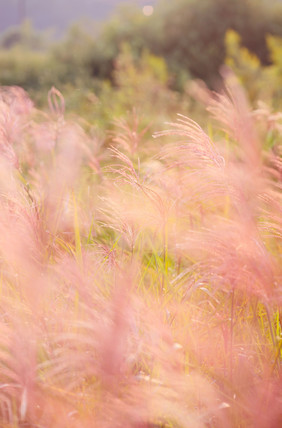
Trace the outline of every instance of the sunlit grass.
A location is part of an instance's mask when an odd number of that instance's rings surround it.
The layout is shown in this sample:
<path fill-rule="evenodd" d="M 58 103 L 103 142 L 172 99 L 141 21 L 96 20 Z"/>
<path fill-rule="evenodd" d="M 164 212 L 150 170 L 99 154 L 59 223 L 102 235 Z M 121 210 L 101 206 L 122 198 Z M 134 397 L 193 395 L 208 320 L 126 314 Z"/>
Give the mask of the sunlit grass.
<path fill-rule="evenodd" d="M 265 145 L 258 133 L 255 115 L 251 114 L 243 92 L 232 76 L 227 76 L 228 95 L 205 94 L 208 108 L 225 129 L 216 129 L 207 118 L 207 133 L 193 120 L 180 116 L 152 138 L 148 127 L 141 127 L 136 111 L 117 122 L 104 142 L 93 136 L 83 121 L 68 119 L 62 95 L 53 88 L 49 95 L 50 112 L 36 112 L 27 95 L 18 88 L 7 89 L 1 102 L 0 247 L 0 374 L 0 425 L 4 427 L 151 427 L 278 427 L 281 420 L 281 236 L 281 154 L 278 139 L 274 142 L 274 151 Z"/>

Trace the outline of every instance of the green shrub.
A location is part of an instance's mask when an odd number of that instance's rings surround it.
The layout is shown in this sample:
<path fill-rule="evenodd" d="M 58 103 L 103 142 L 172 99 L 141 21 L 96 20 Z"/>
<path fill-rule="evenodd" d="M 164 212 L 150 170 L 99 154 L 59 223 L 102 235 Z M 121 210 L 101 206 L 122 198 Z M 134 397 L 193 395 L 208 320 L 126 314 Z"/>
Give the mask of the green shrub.
<path fill-rule="evenodd" d="M 259 59 L 246 48 L 242 44 L 241 38 L 236 32 L 229 30 L 226 34 L 225 42 L 226 46 L 226 57 L 225 62 L 234 72 L 238 77 L 248 92 L 249 97 L 252 102 L 256 102 L 260 99 L 266 100 L 277 108 L 281 102 L 282 72 L 282 63 L 281 59 L 282 55 L 282 38 L 271 36 L 267 36 L 267 43 L 271 60 L 271 65 L 263 65 Z"/>

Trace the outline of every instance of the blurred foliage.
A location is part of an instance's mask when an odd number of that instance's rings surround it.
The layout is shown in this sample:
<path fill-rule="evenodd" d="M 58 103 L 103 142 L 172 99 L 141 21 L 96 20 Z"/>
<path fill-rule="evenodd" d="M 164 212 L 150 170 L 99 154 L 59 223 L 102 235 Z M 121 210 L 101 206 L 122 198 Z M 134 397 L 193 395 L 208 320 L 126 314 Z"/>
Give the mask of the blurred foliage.
<path fill-rule="evenodd" d="M 162 111 L 168 111 L 167 104 L 174 106 L 175 90 L 183 90 L 189 78 L 202 78 L 209 86 L 216 87 L 221 85 L 220 69 L 227 53 L 227 63 L 239 74 L 242 81 L 248 88 L 251 99 L 255 100 L 266 87 L 264 82 L 272 80 L 270 89 L 278 100 L 281 83 L 281 42 L 279 38 L 282 34 L 282 2 L 259 0 L 179 0 L 175 2 L 160 0 L 156 6 L 152 16 L 144 16 L 138 7 L 129 4 L 121 6 L 113 17 L 99 26 L 93 22 L 79 22 L 72 26 L 61 40 L 53 42 L 50 33 L 37 33 L 28 21 L 21 26 L 5 32 L 0 39 L 0 85 L 18 85 L 29 91 L 38 104 L 42 104 L 50 87 L 55 86 L 65 94 L 67 101 L 77 109 L 78 103 L 84 110 L 90 98 L 101 113 L 100 103 L 107 99 L 107 105 L 112 105 L 102 115 L 108 117 L 147 103 L 148 113 L 154 105 Z M 231 29 L 239 35 L 229 32 L 225 40 L 226 32 Z"/>
<path fill-rule="evenodd" d="M 129 43 L 134 55 L 138 56 L 146 46 L 151 50 L 149 45 L 147 46 L 145 34 L 149 29 L 149 25 L 147 25 L 147 20 L 135 5 L 126 4 L 121 6 L 117 9 L 116 14 L 103 25 L 96 40 L 95 51 L 94 51 L 89 64 L 92 75 L 101 78 L 112 79 L 114 66 L 116 58 L 125 43 Z"/>
<path fill-rule="evenodd" d="M 20 26 L 16 27 L 12 27 L 4 32 L 0 38 L 0 47 L 6 49 L 17 47 L 24 49 L 35 50 L 41 50 L 47 47 L 52 33 L 48 31 L 43 31 L 39 32 L 34 30 L 30 21 L 26 19 Z"/>
<path fill-rule="evenodd" d="M 282 6 L 272 1 L 267 3 L 262 0 L 232 0 L 228 1 L 224 0 L 180 0 L 176 2 L 170 2 L 164 0 L 159 3 L 151 17 L 145 17 L 141 15 L 139 10 L 134 8 L 122 9 L 113 19 L 106 23 L 99 37 L 99 61 L 94 60 L 92 72 L 101 75 L 101 64 L 107 64 L 107 78 L 110 74 L 110 69 L 123 41 L 130 42 L 133 49 L 137 55 L 145 47 L 155 54 L 164 58 L 168 64 L 170 72 L 174 73 L 175 77 L 174 86 L 180 89 L 188 76 L 204 79 L 209 85 L 215 85 L 218 80 L 218 70 L 224 61 L 225 53 L 224 39 L 227 29 L 233 29 L 241 35 L 243 45 L 256 54 L 263 64 L 268 64 L 270 60 L 266 42 L 266 34 L 282 35 Z"/>
<path fill-rule="evenodd" d="M 265 88 L 266 81 L 268 80 L 268 74 L 257 56 L 249 51 L 246 47 L 242 46 L 241 36 L 233 30 L 229 30 L 226 34 L 225 42 L 226 48 L 226 57 L 225 62 L 235 73 L 239 78 L 241 82 L 248 90 L 249 98 L 254 102 Z"/>
<path fill-rule="evenodd" d="M 135 106 L 143 107 L 145 102 L 150 108 L 154 103 L 154 108 L 161 102 L 162 104 L 164 94 L 165 94 L 168 81 L 168 74 L 166 65 L 163 59 L 155 56 L 146 51 L 143 52 L 138 60 L 134 60 L 130 45 L 124 44 L 121 52 L 117 58 L 115 63 L 114 78 L 114 85 L 123 108 L 131 108 Z"/>
<path fill-rule="evenodd" d="M 261 98 L 277 108 L 281 105 L 282 69 L 282 38 L 271 36 L 267 36 L 267 43 L 271 60 L 271 64 L 267 65 L 263 65 L 257 56 L 251 53 L 246 47 L 242 46 L 242 41 L 240 37 L 236 32 L 229 30 L 226 34 L 225 42 L 226 46 L 226 63 L 234 72 L 238 77 L 248 93 L 250 100 L 255 103 Z"/>
<path fill-rule="evenodd" d="M 171 116 L 175 115 L 175 111 L 180 108 L 180 103 L 184 102 L 180 95 L 169 89 L 169 75 L 166 64 L 163 58 L 158 57 L 145 50 L 141 54 L 139 58 L 134 56 L 133 50 L 129 44 L 125 43 L 122 47 L 120 52 L 114 64 L 113 81 L 105 81 L 98 89 L 98 97 L 93 97 L 93 94 L 88 94 L 88 103 L 92 100 L 92 113 L 94 107 L 95 115 L 95 122 L 99 121 L 100 127 L 105 123 L 109 123 L 115 118 L 134 111 L 143 116 L 144 124 L 147 125 L 152 121 L 152 117 L 156 117 L 156 112 L 158 112 L 157 124 L 168 118 L 171 111 Z"/>
<path fill-rule="evenodd" d="M 272 62 L 271 71 L 271 79 L 273 86 L 273 95 L 276 99 L 280 101 L 280 105 L 282 105 L 282 38 L 270 36 L 268 36 L 267 41 L 269 48 Z"/>
<path fill-rule="evenodd" d="M 237 0 L 204 0 L 200 2 L 192 0 L 182 0 L 172 3 L 163 9 L 161 4 L 159 13 L 161 22 L 159 34 L 163 35 L 159 39 L 160 44 L 156 48 L 156 53 L 163 56 L 166 60 L 175 70 L 186 69 L 195 77 L 200 78 L 212 85 L 216 84 L 218 77 L 218 71 L 224 60 L 225 55 L 224 40 L 225 34 L 228 29 L 233 29 L 241 35 L 243 45 L 255 54 L 265 64 L 269 62 L 269 58 L 266 43 L 266 34 L 282 34 L 282 9 L 274 6 L 273 1 L 267 4 L 260 0 L 255 1 Z M 163 5 L 167 4 L 163 0 Z"/>
<path fill-rule="evenodd" d="M 1 85 L 16 85 L 21 86 L 24 88 L 35 89 L 40 90 L 41 86 L 50 85 L 54 77 L 49 67 L 50 63 L 48 55 L 40 52 L 33 52 L 27 49 L 23 49 L 17 46 L 9 50 L 1 50 L 0 54 L 1 72 L 0 70 L 1 81 Z"/>
<path fill-rule="evenodd" d="M 91 86 L 91 77 L 89 69 L 89 64 L 95 51 L 95 42 L 90 33 L 82 28 L 79 24 L 76 24 L 71 27 L 63 40 L 59 43 L 53 46 L 50 53 L 50 59 L 56 66 L 56 72 L 58 80 L 58 85 L 68 82 L 78 86 L 87 87 Z"/>
<path fill-rule="evenodd" d="M 42 105 L 46 98 L 48 90 L 54 85 L 67 94 L 72 92 L 79 88 L 83 91 L 93 89 L 96 83 L 90 73 L 88 65 L 93 51 L 94 41 L 93 37 L 78 24 L 72 26 L 62 40 L 56 43 L 48 41 L 47 34 L 44 35 L 35 31 L 27 20 L 21 27 L 10 30 L 3 34 L 0 43 L 0 85 L 18 85 L 29 91 L 32 96 L 39 105 Z M 14 38 L 12 42 L 12 34 Z"/>

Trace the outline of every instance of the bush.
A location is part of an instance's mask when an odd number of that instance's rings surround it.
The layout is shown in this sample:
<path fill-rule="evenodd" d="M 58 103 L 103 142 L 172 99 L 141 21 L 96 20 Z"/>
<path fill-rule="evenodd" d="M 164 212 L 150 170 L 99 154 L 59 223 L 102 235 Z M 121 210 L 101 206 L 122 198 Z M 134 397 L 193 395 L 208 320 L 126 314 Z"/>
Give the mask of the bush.
<path fill-rule="evenodd" d="M 155 53 L 164 57 L 171 69 L 178 70 L 185 69 L 195 77 L 200 78 L 210 84 L 215 84 L 218 78 L 218 70 L 223 63 L 225 55 L 224 40 L 225 34 L 228 29 L 232 29 L 238 32 L 242 39 L 242 43 L 266 65 L 270 60 L 265 38 L 269 34 L 282 34 L 282 8 L 275 8 L 273 4 L 266 3 L 261 0 L 248 2 L 244 0 L 233 1 L 219 0 L 205 0 L 201 1 L 187 0 L 181 0 L 173 3 L 165 8 L 166 2 L 161 3 L 154 19 L 159 20 L 157 41 L 151 50 Z M 155 37 L 152 33 L 150 41 Z"/>
<path fill-rule="evenodd" d="M 271 65 L 263 65 L 260 61 L 258 57 L 253 54 L 246 48 L 242 46 L 240 35 L 231 30 L 227 32 L 225 41 L 226 45 L 226 57 L 225 62 L 234 72 L 239 78 L 241 82 L 247 90 L 251 101 L 255 103 L 260 99 L 266 100 L 277 109 L 281 106 L 281 90 L 282 82 L 281 78 L 282 74 L 281 60 L 282 52 L 282 38 L 267 35 L 267 43 L 271 60 Z"/>

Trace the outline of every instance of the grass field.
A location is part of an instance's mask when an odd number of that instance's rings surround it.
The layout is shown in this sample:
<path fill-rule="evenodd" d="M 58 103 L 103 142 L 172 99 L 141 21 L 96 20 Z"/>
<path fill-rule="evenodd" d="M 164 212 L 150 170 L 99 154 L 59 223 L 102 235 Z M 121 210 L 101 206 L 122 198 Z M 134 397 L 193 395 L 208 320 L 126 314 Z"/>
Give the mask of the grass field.
<path fill-rule="evenodd" d="M 16 87 L 3 88 L 0 93 L 0 306 L 0 425 L 4 428 L 34 427 L 41 428 L 154 428 L 223 428 L 234 427 L 277 428 L 282 426 L 281 317 L 282 160 L 281 143 L 281 114 L 272 112 L 264 103 L 257 109 L 250 109 L 244 92 L 233 75 L 227 72 L 224 91 L 217 95 L 199 85 L 194 86 L 194 95 L 207 108 L 208 114 L 201 118 L 203 128 L 186 115 L 184 104 L 170 123 L 159 124 L 158 110 L 154 111 L 154 94 L 150 94 L 150 121 L 139 112 L 129 111 L 111 123 L 110 131 L 99 130 L 99 126 L 66 111 L 63 95 L 54 88 L 48 94 L 49 109 L 37 110 L 24 90 Z M 159 104 L 170 101 L 170 92 L 158 100 Z M 193 107 L 199 116 L 204 107 Z"/>

